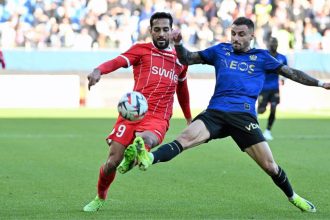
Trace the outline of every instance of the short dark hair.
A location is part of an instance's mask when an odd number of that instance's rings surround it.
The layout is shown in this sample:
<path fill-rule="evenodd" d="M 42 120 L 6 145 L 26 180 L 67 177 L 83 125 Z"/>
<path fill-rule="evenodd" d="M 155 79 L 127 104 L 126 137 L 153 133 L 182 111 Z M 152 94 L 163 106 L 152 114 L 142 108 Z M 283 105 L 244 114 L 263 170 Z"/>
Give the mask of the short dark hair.
<path fill-rule="evenodd" d="M 170 13 L 164 12 L 157 12 L 153 14 L 150 19 L 150 27 L 154 26 L 153 25 L 153 21 L 156 19 L 169 19 L 170 23 L 170 27 L 172 27 L 173 21 L 172 15 Z"/>
<path fill-rule="evenodd" d="M 245 25 L 250 29 L 253 31 L 254 31 L 254 24 L 252 20 L 246 17 L 238 17 L 238 18 L 234 20 L 233 24 L 238 25 Z"/>
<path fill-rule="evenodd" d="M 278 41 L 276 37 L 271 37 L 273 36 L 269 37 L 269 41 L 273 41 L 272 40 L 277 42 L 278 44 Z"/>

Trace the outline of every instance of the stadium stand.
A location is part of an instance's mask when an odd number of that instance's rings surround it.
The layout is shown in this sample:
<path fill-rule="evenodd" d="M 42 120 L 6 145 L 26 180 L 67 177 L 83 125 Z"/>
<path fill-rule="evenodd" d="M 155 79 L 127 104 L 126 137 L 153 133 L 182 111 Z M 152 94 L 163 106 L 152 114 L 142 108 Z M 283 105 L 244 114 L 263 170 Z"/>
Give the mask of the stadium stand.
<path fill-rule="evenodd" d="M 245 15 L 257 23 L 255 44 L 261 48 L 265 47 L 264 40 L 270 35 L 277 37 L 280 45 L 279 52 L 287 54 L 289 50 L 309 49 L 315 51 L 323 50 L 329 53 L 330 29 L 330 0 L 261 0 L 257 1 L 251 0 L 183 0 L 179 1 L 171 0 L 64 0 L 14 0 L 8 1 L 0 0 L 0 46 L 5 49 L 18 47 L 33 48 L 77 48 L 87 50 L 94 48 L 113 48 L 123 50 L 133 43 L 148 40 L 147 28 L 150 15 L 156 11 L 164 10 L 172 13 L 175 18 L 175 25 L 180 27 L 184 34 L 184 40 L 189 47 L 195 49 L 201 49 L 220 41 L 227 41 L 229 35 L 227 28 L 236 17 Z"/>

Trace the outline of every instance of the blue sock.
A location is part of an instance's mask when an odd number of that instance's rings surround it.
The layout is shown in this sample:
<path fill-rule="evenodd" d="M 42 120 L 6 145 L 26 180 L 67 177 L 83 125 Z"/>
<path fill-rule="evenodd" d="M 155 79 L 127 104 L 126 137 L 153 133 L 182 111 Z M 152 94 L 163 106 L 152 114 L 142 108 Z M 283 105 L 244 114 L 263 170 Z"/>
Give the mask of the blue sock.
<path fill-rule="evenodd" d="M 155 151 L 153 152 L 152 153 L 154 157 L 153 163 L 164 162 L 168 161 L 172 159 L 182 152 L 183 150 L 182 146 L 178 141 L 174 140 L 173 142 L 162 145 Z"/>

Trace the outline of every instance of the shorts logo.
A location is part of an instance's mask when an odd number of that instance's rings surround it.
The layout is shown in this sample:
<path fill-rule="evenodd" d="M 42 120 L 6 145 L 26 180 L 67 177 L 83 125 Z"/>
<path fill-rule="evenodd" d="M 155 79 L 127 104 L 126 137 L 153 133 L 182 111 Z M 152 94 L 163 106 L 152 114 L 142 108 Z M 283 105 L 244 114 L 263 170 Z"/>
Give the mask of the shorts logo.
<path fill-rule="evenodd" d="M 244 109 L 246 110 L 250 110 L 250 104 L 246 103 L 244 103 Z"/>
<path fill-rule="evenodd" d="M 245 128 L 249 131 L 251 131 L 252 128 L 253 130 L 259 128 L 259 125 L 251 122 L 248 126 L 245 126 Z"/>

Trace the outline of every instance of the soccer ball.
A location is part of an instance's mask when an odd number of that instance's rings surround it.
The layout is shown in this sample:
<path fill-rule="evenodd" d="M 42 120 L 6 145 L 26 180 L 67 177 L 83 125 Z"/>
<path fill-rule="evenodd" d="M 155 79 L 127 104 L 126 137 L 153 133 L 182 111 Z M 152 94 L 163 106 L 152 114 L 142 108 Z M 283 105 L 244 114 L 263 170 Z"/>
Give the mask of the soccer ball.
<path fill-rule="evenodd" d="M 117 107 L 119 114 L 124 118 L 130 121 L 134 121 L 141 120 L 145 115 L 148 110 L 148 104 L 146 99 L 141 93 L 134 91 L 133 92 L 129 92 L 123 95 L 120 100 Z"/>

